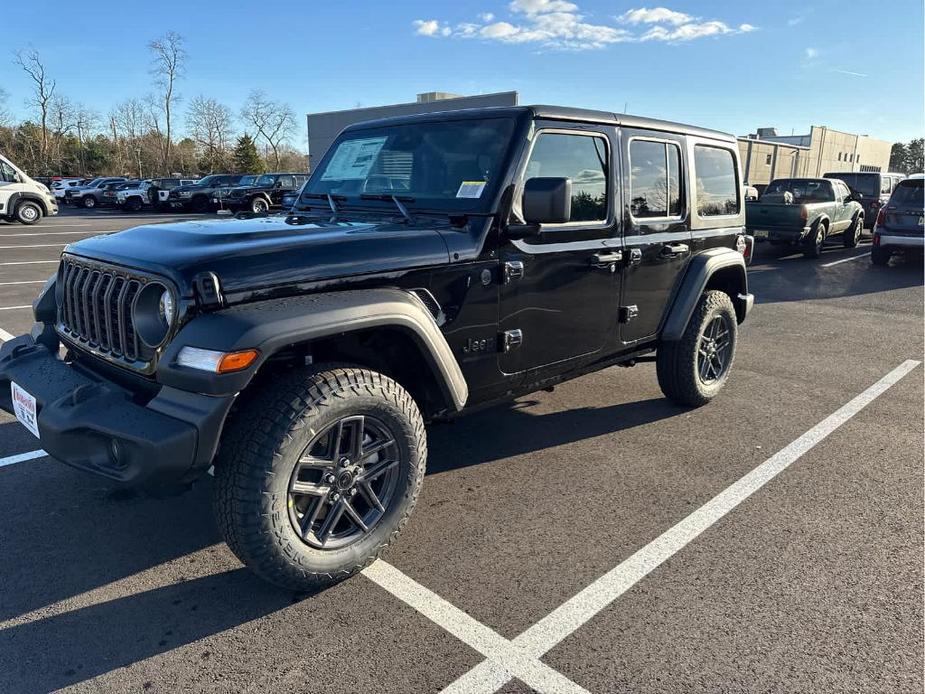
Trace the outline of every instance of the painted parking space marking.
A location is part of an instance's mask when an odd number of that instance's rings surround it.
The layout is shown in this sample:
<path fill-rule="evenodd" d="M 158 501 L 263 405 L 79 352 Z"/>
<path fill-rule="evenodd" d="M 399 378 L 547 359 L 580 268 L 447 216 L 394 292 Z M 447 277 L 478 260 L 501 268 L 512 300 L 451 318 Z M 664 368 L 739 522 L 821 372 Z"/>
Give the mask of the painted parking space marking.
<path fill-rule="evenodd" d="M 870 252 L 859 255 L 845 258 L 827 263 L 821 264 L 821 267 L 829 267 L 843 263 L 858 260 L 864 258 L 870 257 Z"/>
<path fill-rule="evenodd" d="M 503 663 L 505 672 L 509 672 L 539 692 L 552 692 L 588 694 L 586 690 L 535 658 L 530 656 L 521 648 L 514 646 L 510 641 L 382 560 L 378 560 L 362 571 L 366 577 L 493 662 Z"/>
<path fill-rule="evenodd" d="M 10 340 L 14 339 L 14 336 L 10 333 L 0 328 L 0 343 Z"/>
<path fill-rule="evenodd" d="M 0 250 L 4 250 L 32 248 L 62 247 L 69 244 L 65 243 L 51 243 L 49 244 L 7 245 L 0 246 Z"/>
<path fill-rule="evenodd" d="M 7 466 L 48 456 L 44 450 L 35 450 L 28 452 L 19 454 L 3 458 L 0 458 L 0 468 Z"/>
<path fill-rule="evenodd" d="M 22 309 L 31 308 L 31 305 L 16 305 L 18 306 L 0 307 L 0 311 L 13 310 L 17 310 Z"/>
<path fill-rule="evenodd" d="M 17 238 L 38 236 L 83 235 L 90 235 L 112 233 L 117 233 L 115 232 L 85 231 L 69 231 L 65 232 L 57 231 L 51 231 L 47 232 L 36 232 L 13 234 L 0 234 L 0 238 Z"/>
<path fill-rule="evenodd" d="M 43 284 L 48 280 L 32 280 L 28 281 L 20 281 L 0 282 L 0 286 L 24 285 L 27 284 Z"/>
<path fill-rule="evenodd" d="M 907 360 L 839 409 L 658 537 L 602 576 L 517 637 L 511 642 L 537 660 L 599 613 L 650 573 L 682 549 L 834 432 L 919 365 L 919 361 Z M 489 658 L 443 689 L 444 694 L 466 694 L 478 692 L 494 692 L 518 674 L 511 670 L 506 661 Z"/>
<path fill-rule="evenodd" d="M 18 265 L 41 264 L 59 264 L 60 260 L 56 259 L 57 260 L 44 260 L 24 261 L 20 261 L 0 262 L 0 266 L 14 266 Z"/>

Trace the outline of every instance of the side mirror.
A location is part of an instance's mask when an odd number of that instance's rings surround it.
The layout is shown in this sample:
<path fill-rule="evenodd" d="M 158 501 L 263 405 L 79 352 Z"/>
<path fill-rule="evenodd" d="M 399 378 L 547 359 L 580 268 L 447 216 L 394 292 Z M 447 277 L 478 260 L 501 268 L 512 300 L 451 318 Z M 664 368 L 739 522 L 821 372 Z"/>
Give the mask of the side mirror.
<path fill-rule="evenodd" d="M 569 221 L 571 214 L 571 180 L 567 178 L 555 177 L 537 177 L 526 180 L 524 188 L 522 209 L 525 221 L 529 224 L 546 224 L 565 223 Z"/>

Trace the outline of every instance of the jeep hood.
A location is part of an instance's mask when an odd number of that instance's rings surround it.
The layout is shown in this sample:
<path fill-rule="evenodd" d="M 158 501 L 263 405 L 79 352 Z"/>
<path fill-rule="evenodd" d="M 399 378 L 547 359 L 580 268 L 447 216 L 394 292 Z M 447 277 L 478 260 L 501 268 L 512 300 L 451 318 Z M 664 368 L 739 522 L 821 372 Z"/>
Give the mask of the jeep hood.
<path fill-rule="evenodd" d="M 68 245 L 66 253 L 154 273 L 173 279 L 184 297 L 192 297 L 192 280 L 201 272 L 213 272 L 218 276 L 223 290 L 232 303 L 236 295 L 276 289 L 284 291 L 300 284 L 377 273 L 407 270 L 449 263 L 449 252 L 441 233 L 424 222 L 414 226 L 389 222 L 298 222 L 291 218 L 264 217 L 251 219 L 212 220 L 140 226 L 109 235 L 90 238 Z"/>

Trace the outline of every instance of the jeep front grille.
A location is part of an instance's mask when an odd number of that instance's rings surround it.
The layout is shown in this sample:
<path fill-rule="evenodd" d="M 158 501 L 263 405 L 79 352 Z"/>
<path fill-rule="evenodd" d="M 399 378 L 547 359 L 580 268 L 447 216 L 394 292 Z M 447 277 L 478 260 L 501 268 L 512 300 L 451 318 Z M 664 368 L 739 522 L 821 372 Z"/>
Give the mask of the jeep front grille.
<path fill-rule="evenodd" d="M 140 341 L 135 330 L 132 308 L 135 297 L 148 280 L 144 277 L 134 275 L 121 268 L 64 256 L 58 278 L 63 290 L 59 295 L 58 316 L 59 331 L 73 341 L 110 359 L 137 366 L 137 362 L 149 362 L 155 353 Z"/>

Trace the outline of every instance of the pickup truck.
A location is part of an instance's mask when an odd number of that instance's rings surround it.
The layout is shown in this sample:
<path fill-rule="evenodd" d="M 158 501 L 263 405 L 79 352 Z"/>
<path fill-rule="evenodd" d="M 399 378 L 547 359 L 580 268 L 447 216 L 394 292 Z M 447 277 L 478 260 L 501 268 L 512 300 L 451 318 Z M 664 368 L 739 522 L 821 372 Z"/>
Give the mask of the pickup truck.
<path fill-rule="evenodd" d="M 773 245 L 788 245 L 801 247 L 806 257 L 819 258 L 827 238 L 841 233 L 843 245 L 850 248 L 858 245 L 864 223 L 864 211 L 862 205 L 856 201 L 847 186 L 842 181 L 822 178 L 787 178 L 772 181 L 756 202 L 746 202 L 746 223 L 747 233 L 754 236 L 756 240 L 766 239 Z"/>

